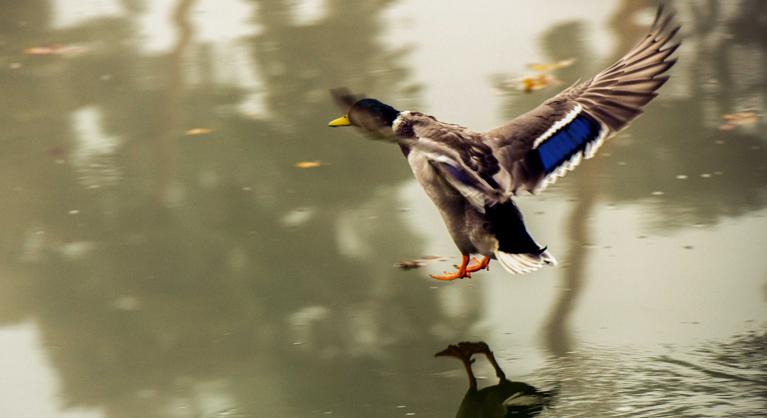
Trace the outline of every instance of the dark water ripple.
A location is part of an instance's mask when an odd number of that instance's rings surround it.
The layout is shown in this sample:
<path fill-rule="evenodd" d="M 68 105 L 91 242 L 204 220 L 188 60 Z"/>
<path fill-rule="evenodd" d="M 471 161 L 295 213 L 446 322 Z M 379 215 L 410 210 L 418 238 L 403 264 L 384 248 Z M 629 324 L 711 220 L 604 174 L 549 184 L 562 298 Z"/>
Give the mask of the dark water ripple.
<path fill-rule="evenodd" d="M 568 356 L 552 360 L 551 368 L 545 372 L 547 383 L 559 387 L 559 397 L 542 416 L 594 416 L 635 417 L 639 416 L 710 417 L 732 416 L 745 417 L 763 416 L 767 410 L 767 334 L 751 333 L 734 339 L 730 342 L 705 345 L 697 350 L 673 352 L 661 355 L 646 354 L 633 351 L 621 352 L 598 349 L 574 353 Z"/>

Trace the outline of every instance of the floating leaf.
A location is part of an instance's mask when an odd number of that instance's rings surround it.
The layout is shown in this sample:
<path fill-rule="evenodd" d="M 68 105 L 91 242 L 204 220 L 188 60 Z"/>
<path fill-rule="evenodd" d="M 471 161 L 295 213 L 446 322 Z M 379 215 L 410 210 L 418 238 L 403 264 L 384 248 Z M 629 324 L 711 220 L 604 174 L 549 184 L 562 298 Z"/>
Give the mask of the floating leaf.
<path fill-rule="evenodd" d="M 420 262 L 417 260 L 404 260 L 399 262 L 396 266 L 404 270 L 409 270 L 418 268 L 423 267 L 424 263 Z"/>
<path fill-rule="evenodd" d="M 52 44 L 53 45 L 37 46 L 24 49 L 24 54 L 36 56 L 57 55 L 70 55 L 79 54 L 87 51 L 86 47 L 74 45 L 70 45 Z"/>
<path fill-rule="evenodd" d="M 551 75 L 543 73 L 528 75 L 514 79 L 505 80 L 497 79 L 494 82 L 497 89 L 504 92 L 522 91 L 528 93 L 542 89 L 554 85 L 560 85 L 562 81 Z"/>
<path fill-rule="evenodd" d="M 753 125 L 757 123 L 759 118 L 755 112 L 751 111 L 743 111 L 734 113 L 722 115 L 722 119 L 726 122 L 720 125 L 719 129 L 723 131 L 729 131 L 734 129 L 738 126 L 748 126 Z"/>
<path fill-rule="evenodd" d="M 303 169 L 320 167 L 322 162 L 318 161 L 303 161 L 295 164 L 295 167 Z"/>
<path fill-rule="evenodd" d="M 28 55 L 51 55 L 55 53 L 55 49 L 51 47 L 32 47 L 24 50 L 24 53 Z"/>
<path fill-rule="evenodd" d="M 530 92 L 539 90 L 547 87 L 551 85 L 559 84 L 562 82 L 555 77 L 548 74 L 538 74 L 540 75 L 526 76 L 520 79 L 520 88 L 525 92 Z"/>
<path fill-rule="evenodd" d="M 749 124 L 757 122 L 758 118 L 756 113 L 752 111 L 745 111 L 741 112 L 737 112 L 732 114 L 726 114 L 721 117 L 729 122 L 742 123 Z"/>
<path fill-rule="evenodd" d="M 187 130 L 185 134 L 191 136 L 196 136 L 205 135 L 209 134 L 213 132 L 213 130 L 209 128 L 195 128 Z"/>
<path fill-rule="evenodd" d="M 550 86 L 561 84 L 561 80 L 550 74 L 553 71 L 570 66 L 575 62 L 575 58 L 570 58 L 553 63 L 535 64 L 529 64 L 528 68 L 536 73 L 525 75 L 516 79 L 506 80 L 500 77 L 495 80 L 496 88 L 503 91 L 520 90 L 527 93 L 543 89 Z"/>
<path fill-rule="evenodd" d="M 424 256 L 423 258 L 411 260 L 404 260 L 399 262 L 394 266 L 404 270 L 409 270 L 413 269 L 420 268 L 428 264 L 439 261 L 445 261 L 449 258 L 438 256 Z"/>
<path fill-rule="evenodd" d="M 571 58 L 563 60 L 554 63 L 534 64 L 529 64 L 528 68 L 534 71 L 539 72 L 547 73 L 563 68 L 571 66 L 575 62 L 575 58 Z"/>

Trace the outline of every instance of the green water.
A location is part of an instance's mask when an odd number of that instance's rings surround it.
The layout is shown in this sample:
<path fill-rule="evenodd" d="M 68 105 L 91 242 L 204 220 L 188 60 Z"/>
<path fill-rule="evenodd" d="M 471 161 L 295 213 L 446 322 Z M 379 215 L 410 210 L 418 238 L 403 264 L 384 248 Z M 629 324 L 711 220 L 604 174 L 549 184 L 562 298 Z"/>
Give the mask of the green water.
<path fill-rule="evenodd" d="M 764 413 L 767 384 L 767 148 L 766 5 L 761 1 L 693 1 L 678 5 L 685 38 L 672 77 L 643 116 L 545 194 L 518 198 L 532 234 L 558 258 L 561 265 L 523 277 L 510 276 L 496 265 L 468 280 L 441 284 L 427 276 L 451 268 L 458 255 L 434 208 L 418 187 L 397 147 L 368 141 L 353 131 L 325 127 L 339 113 L 327 90 L 344 85 L 404 108 L 416 109 L 478 129 L 490 129 L 535 106 L 575 80 L 591 76 L 623 54 L 647 29 L 655 6 L 642 1 L 538 2 L 530 1 L 429 2 L 425 1 L 133 0 L 7 0 L 0 5 L 0 347 L 0 417 L 451 417 L 456 413 L 467 386 L 461 363 L 432 355 L 459 340 L 486 340 L 510 379 L 557 392 L 543 416 L 757 416 Z M 576 63 L 555 73 L 564 84 L 527 94 L 494 88 L 496 83 L 528 73 L 526 65 L 572 58 Z M 723 114 L 752 111 L 758 120 L 723 128 Z M 406 272 L 394 266 L 426 255 L 449 257 Z M 481 387 L 496 383 L 488 364 L 476 362 Z M 28 48 L 53 46 L 54 53 L 35 54 Z M 298 162 L 319 162 L 319 167 L 296 168 Z"/>

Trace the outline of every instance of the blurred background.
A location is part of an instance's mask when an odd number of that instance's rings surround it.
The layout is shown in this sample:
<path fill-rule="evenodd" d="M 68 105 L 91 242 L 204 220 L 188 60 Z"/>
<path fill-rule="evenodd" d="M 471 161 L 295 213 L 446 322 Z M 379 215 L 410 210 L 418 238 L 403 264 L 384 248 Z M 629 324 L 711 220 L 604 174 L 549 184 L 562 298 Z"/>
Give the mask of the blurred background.
<path fill-rule="evenodd" d="M 761 0 L 677 2 L 684 40 L 670 81 L 640 119 L 543 195 L 518 198 L 532 234 L 560 260 L 561 265 L 521 277 L 510 276 L 495 265 L 471 279 L 442 284 L 427 275 L 450 269 L 458 254 L 434 208 L 420 189 L 396 146 L 367 141 L 356 132 L 325 127 L 339 113 L 327 90 L 344 85 L 405 109 L 415 109 L 480 130 L 490 129 L 526 111 L 578 79 L 590 77 L 626 52 L 650 26 L 657 3 L 643 0 L 557 1 L 295 0 L 9 0 L 0 3 L 0 369 L 0 417 L 342 417 L 454 417 L 467 386 L 461 364 L 432 354 L 460 340 L 486 340 L 510 379 L 558 392 L 544 416 L 763 416 L 767 397 L 767 118 L 767 3 Z M 496 383 L 491 368 L 477 364 L 480 385 Z"/>

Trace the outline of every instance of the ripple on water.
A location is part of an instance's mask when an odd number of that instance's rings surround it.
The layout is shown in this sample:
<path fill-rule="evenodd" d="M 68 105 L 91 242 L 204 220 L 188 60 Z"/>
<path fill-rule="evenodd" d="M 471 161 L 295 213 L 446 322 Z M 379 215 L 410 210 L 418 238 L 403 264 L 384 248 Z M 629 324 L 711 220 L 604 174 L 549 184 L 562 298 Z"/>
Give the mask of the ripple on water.
<path fill-rule="evenodd" d="M 767 332 L 745 334 L 725 343 L 712 343 L 690 351 L 665 353 L 661 355 L 632 351 L 586 350 L 564 357 L 552 359 L 547 368 L 539 377 L 545 376 L 545 385 L 558 388 L 558 395 L 550 408 L 541 416 L 599 416 L 608 417 L 663 416 L 764 416 L 767 385 Z"/>

